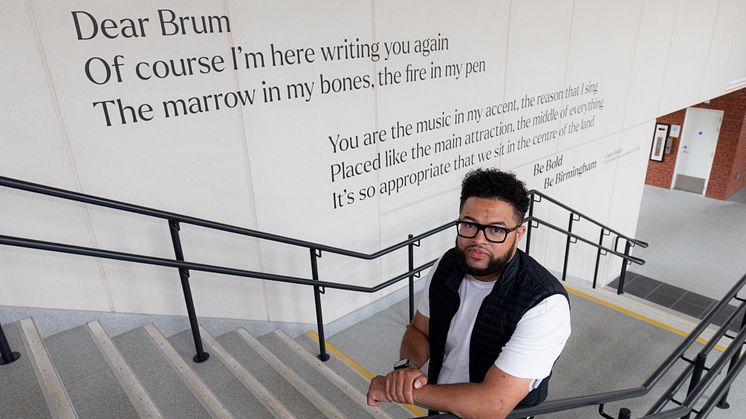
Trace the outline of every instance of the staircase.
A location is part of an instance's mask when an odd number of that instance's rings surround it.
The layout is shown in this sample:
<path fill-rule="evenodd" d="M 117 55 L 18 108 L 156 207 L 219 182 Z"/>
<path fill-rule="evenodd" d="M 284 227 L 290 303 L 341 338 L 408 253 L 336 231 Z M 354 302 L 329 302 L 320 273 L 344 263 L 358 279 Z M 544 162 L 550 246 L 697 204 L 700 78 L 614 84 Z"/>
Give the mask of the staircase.
<path fill-rule="evenodd" d="M 367 381 L 346 364 L 335 359 L 323 364 L 309 350 L 314 343 L 305 334 L 295 340 L 280 330 L 255 338 L 242 327 L 214 338 L 200 326 L 204 347 L 211 357 L 202 363 L 193 362 L 194 344 L 190 329 L 166 338 L 153 323 L 110 337 L 97 320 L 42 339 L 32 317 L 3 325 L 10 346 L 21 354 L 20 360 L 0 367 L 0 382 L 5 385 L 0 395 L 0 418 L 225 418 L 398 418 L 414 415 L 399 405 L 388 404 L 381 408 L 367 407 L 365 395 Z"/>

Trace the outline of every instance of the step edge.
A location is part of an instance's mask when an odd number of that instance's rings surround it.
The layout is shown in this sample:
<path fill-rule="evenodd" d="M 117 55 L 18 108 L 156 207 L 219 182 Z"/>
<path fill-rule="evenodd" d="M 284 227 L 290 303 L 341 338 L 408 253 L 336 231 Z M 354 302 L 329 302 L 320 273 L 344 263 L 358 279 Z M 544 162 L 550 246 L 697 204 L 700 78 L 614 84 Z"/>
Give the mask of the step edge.
<path fill-rule="evenodd" d="M 163 416 L 136 376 L 113 343 L 99 322 L 96 320 L 91 322 L 87 323 L 88 330 L 94 342 L 103 356 L 109 367 L 140 417 L 145 418 L 163 418 Z"/>
<path fill-rule="evenodd" d="M 306 362 L 316 369 L 322 375 L 336 386 L 339 390 L 343 392 L 368 413 L 379 419 L 392 419 L 392 417 L 379 409 L 372 409 L 367 403 L 367 396 L 358 391 L 354 386 L 345 380 L 327 366 L 319 359 L 311 354 L 303 348 L 286 333 L 278 329 L 274 333 L 285 345 L 289 347 Z"/>
<path fill-rule="evenodd" d="M 299 392 L 324 414 L 326 417 L 337 418 L 343 418 L 346 416 L 334 406 L 296 373 L 286 365 L 254 337 L 242 328 L 235 330 L 241 339 L 258 354 L 276 371 L 284 378 Z"/>
<path fill-rule="evenodd" d="M 143 327 L 147 334 L 162 354 L 167 361 L 176 372 L 201 405 L 203 406 L 211 417 L 218 419 L 232 419 L 233 416 L 217 397 L 205 384 L 197 375 L 194 371 L 179 355 L 167 340 L 160 332 L 154 324 L 150 323 Z"/>
<path fill-rule="evenodd" d="M 52 362 L 47 349 L 32 318 L 26 318 L 19 321 L 21 339 L 28 355 L 36 378 L 39 383 L 51 415 L 54 418 L 67 419 L 78 418 L 77 413 L 57 371 Z"/>
<path fill-rule="evenodd" d="M 568 291 L 582 298 L 595 298 L 611 308 L 622 312 L 647 323 L 686 337 L 694 330 L 701 320 L 690 317 L 683 313 L 675 312 L 651 302 L 626 294 L 619 295 L 609 290 L 601 288 L 593 288 L 572 283 L 564 286 Z M 717 332 L 718 328 L 710 324 L 703 330 L 697 339 L 701 343 L 709 341 Z M 727 347 L 732 340 L 724 336 L 718 340 L 716 348 L 722 351 Z"/>
<path fill-rule="evenodd" d="M 336 356 L 345 367 L 365 380 L 370 381 L 375 375 L 353 360 L 348 356 L 334 346 L 331 342 L 327 340 L 326 343 L 327 350 Z M 428 413 L 415 404 L 405 404 L 393 403 L 394 406 L 408 414 L 412 414 L 417 415 L 414 417 L 425 417 Z M 319 337 L 317 333 L 313 331 L 306 332 L 306 334 L 309 338 L 317 342 L 319 341 Z"/>
<path fill-rule="evenodd" d="M 266 387 L 248 371 L 221 345 L 200 325 L 200 332 L 205 346 L 209 347 L 210 352 L 219 359 L 240 382 L 249 391 L 272 413 L 279 418 L 291 419 L 295 417 L 273 394 L 266 389 Z"/>

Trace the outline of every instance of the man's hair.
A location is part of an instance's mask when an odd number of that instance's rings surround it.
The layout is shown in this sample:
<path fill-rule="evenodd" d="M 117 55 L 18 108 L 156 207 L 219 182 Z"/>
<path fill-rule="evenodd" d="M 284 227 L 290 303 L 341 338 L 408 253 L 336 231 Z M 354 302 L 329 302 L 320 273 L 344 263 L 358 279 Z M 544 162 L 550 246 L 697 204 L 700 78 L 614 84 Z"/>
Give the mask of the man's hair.
<path fill-rule="evenodd" d="M 462 182 L 460 202 L 461 209 L 468 198 L 475 197 L 489 199 L 498 199 L 512 205 L 515 217 L 519 223 L 523 223 L 525 214 L 529 206 L 529 197 L 524 183 L 515 176 L 515 174 L 501 171 L 495 168 L 490 168 L 484 169 L 480 168 L 471 171 L 466 174 Z"/>

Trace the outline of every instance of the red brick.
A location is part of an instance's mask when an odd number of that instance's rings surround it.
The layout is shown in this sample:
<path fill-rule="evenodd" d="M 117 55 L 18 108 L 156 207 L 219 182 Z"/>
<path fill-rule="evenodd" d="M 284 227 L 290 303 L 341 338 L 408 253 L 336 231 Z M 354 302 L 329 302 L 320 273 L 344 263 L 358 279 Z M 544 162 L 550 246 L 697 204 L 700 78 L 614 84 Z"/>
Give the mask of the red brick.
<path fill-rule="evenodd" d="M 746 89 L 742 89 L 714 99 L 707 104 L 703 103 L 693 106 L 698 108 L 724 110 L 724 115 L 707 190 L 706 196 L 718 199 L 726 199 L 746 185 Z M 662 162 L 649 161 L 646 178 L 646 184 L 666 188 L 670 188 L 680 139 L 674 139 L 671 153 L 665 156 Z M 686 109 L 678 111 L 659 117 L 656 122 L 672 125 L 683 125 Z M 736 174 L 741 174 L 741 179 L 736 180 Z"/>

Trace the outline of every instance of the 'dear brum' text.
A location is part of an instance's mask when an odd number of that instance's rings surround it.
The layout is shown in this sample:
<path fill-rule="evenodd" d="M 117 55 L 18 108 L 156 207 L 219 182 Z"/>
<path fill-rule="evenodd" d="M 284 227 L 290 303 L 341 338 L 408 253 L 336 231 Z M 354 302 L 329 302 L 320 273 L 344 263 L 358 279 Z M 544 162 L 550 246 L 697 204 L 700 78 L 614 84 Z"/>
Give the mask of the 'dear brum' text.
<path fill-rule="evenodd" d="M 123 38 L 140 38 L 145 37 L 149 34 L 150 18 L 146 17 L 131 18 L 127 17 L 119 18 L 98 18 L 86 11 L 77 10 L 71 13 L 77 37 L 77 40 L 90 40 L 99 36 L 110 39 Z M 229 18 L 224 15 L 180 16 L 171 9 L 157 9 L 158 27 L 162 36 L 226 33 L 231 32 Z"/>

